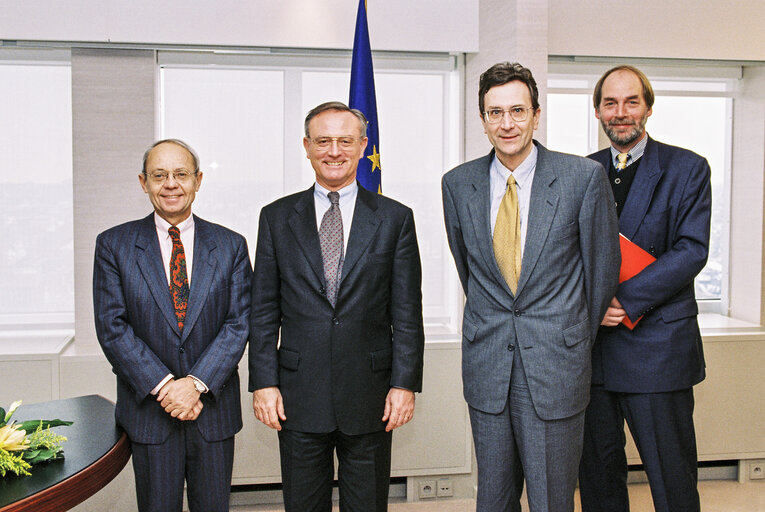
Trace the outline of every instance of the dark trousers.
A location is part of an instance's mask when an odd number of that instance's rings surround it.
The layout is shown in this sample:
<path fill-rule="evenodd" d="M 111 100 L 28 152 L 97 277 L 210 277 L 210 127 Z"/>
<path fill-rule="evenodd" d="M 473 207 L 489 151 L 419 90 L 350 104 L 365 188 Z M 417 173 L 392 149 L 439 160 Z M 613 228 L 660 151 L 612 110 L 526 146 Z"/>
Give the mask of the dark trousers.
<path fill-rule="evenodd" d="M 234 437 L 217 442 L 207 442 L 201 435 L 195 423 L 178 421 L 170 436 L 164 443 L 154 445 L 131 443 L 139 512 L 181 512 L 183 504 L 184 479 L 187 484 L 188 503 L 190 512 L 225 512 L 229 510 L 229 500 L 234 454 Z"/>
<path fill-rule="evenodd" d="M 581 451 L 584 420 L 584 412 L 560 420 L 543 420 L 536 414 L 529 391 L 521 357 L 517 348 L 514 357 L 510 388 L 506 407 L 500 414 L 491 414 L 469 407 L 478 471 L 477 510 L 481 512 L 521 512 L 520 500 L 525 476 L 530 512 L 573 512 L 577 473 Z"/>
<path fill-rule="evenodd" d="M 279 439 L 283 492 L 286 512 L 330 512 L 334 474 L 334 463 L 333 454 L 336 449 L 338 461 L 338 478 L 341 512 L 386 512 L 390 480 L 390 469 L 392 433 L 383 431 L 359 435 L 347 435 L 337 431 L 329 433 L 306 433 L 283 429 L 279 434 Z"/>
<path fill-rule="evenodd" d="M 697 454 L 693 419 L 694 399 L 692 389 L 661 393 L 631 394 L 605 391 L 602 386 L 593 386 L 585 420 L 585 439 L 579 478 L 582 512 L 630 512 L 626 481 L 628 469 L 624 447 L 626 440 L 624 430 L 625 419 L 634 439 L 648 479 L 656 512 L 699 512 L 700 504 L 697 489 Z"/>

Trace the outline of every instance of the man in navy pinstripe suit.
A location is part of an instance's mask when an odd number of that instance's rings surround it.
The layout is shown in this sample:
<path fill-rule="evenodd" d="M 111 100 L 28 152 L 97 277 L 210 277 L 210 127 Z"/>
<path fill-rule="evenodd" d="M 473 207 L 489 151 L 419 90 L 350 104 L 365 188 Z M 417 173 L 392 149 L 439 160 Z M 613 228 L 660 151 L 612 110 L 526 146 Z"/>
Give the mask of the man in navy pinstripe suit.
<path fill-rule="evenodd" d="M 139 180 L 154 207 L 154 213 L 142 219 L 119 225 L 100 234 L 96 242 L 93 285 L 96 330 L 100 344 L 117 377 L 116 420 L 131 439 L 139 511 L 170 512 L 182 510 L 184 481 L 187 485 L 189 511 L 212 512 L 228 510 L 234 448 L 234 435 L 242 426 L 237 366 L 248 338 L 251 270 L 246 241 L 241 235 L 192 215 L 190 209 L 203 178 L 195 151 L 181 141 L 173 139 L 156 142 L 146 151 Z"/>

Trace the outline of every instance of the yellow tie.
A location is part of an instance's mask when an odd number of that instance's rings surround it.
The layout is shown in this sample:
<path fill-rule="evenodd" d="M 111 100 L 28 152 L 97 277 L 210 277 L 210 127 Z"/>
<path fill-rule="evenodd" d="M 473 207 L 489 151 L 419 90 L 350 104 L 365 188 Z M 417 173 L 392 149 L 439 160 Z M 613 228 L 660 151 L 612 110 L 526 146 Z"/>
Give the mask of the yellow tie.
<path fill-rule="evenodd" d="M 494 254 L 500 270 L 513 294 L 515 294 L 521 269 L 520 220 L 518 199 L 515 180 L 512 173 L 507 181 L 508 186 L 500 205 L 496 220 L 493 241 Z"/>
<path fill-rule="evenodd" d="M 616 169 L 618 170 L 622 170 L 626 168 L 629 154 L 627 153 L 619 153 L 617 156 L 618 164 L 617 162 Z"/>

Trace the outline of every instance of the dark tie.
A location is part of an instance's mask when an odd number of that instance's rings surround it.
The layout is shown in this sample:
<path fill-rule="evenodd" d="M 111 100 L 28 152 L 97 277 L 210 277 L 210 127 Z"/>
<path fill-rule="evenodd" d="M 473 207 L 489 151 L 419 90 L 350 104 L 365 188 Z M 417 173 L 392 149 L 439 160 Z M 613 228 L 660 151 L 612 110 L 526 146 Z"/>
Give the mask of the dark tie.
<path fill-rule="evenodd" d="M 173 243 L 169 268 L 170 274 L 170 290 L 172 298 L 179 329 L 183 330 L 189 294 L 189 287 L 187 274 L 185 252 L 181 241 L 179 227 L 171 226 L 168 231 Z"/>
<path fill-rule="evenodd" d="M 343 229 L 341 213 L 339 206 L 339 192 L 329 192 L 328 197 L 331 203 L 330 207 L 324 214 L 319 231 L 319 235 L 324 269 L 326 289 L 326 295 L 333 307 L 335 306 L 343 261 Z"/>

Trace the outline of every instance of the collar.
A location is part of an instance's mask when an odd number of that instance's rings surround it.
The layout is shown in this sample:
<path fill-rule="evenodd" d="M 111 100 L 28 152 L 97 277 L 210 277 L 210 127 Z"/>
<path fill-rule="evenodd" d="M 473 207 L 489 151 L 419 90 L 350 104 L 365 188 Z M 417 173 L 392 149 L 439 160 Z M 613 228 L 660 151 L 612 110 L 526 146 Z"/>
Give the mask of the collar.
<path fill-rule="evenodd" d="M 163 233 L 165 237 L 169 238 L 168 230 L 172 225 L 160 216 L 155 212 L 154 217 L 155 225 L 158 231 L 159 232 Z M 193 228 L 194 224 L 194 216 L 189 214 L 189 217 L 177 225 L 181 234 Z"/>
<path fill-rule="evenodd" d="M 339 194 L 339 204 L 343 205 L 350 201 L 354 201 L 358 192 L 358 185 L 357 181 L 353 181 L 352 183 L 338 190 Z M 322 186 L 317 182 L 314 183 L 314 196 L 319 199 L 328 202 L 330 201 L 327 194 L 331 191 Z"/>
<path fill-rule="evenodd" d="M 627 167 L 633 163 L 643 156 L 649 136 L 645 131 L 643 138 L 628 151 L 629 156 L 627 162 Z M 618 163 L 617 155 L 621 152 L 612 146 L 610 146 L 611 154 L 611 160 L 615 168 Z"/>
<path fill-rule="evenodd" d="M 516 181 L 517 186 L 522 189 L 529 185 L 534 173 L 537 164 L 538 152 L 536 145 L 532 145 L 531 152 L 527 157 L 512 173 Z M 512 172 L 503 165 L 495 154 L 490 167 L 492 173 L 497 173 L 506 182 Z"/>

